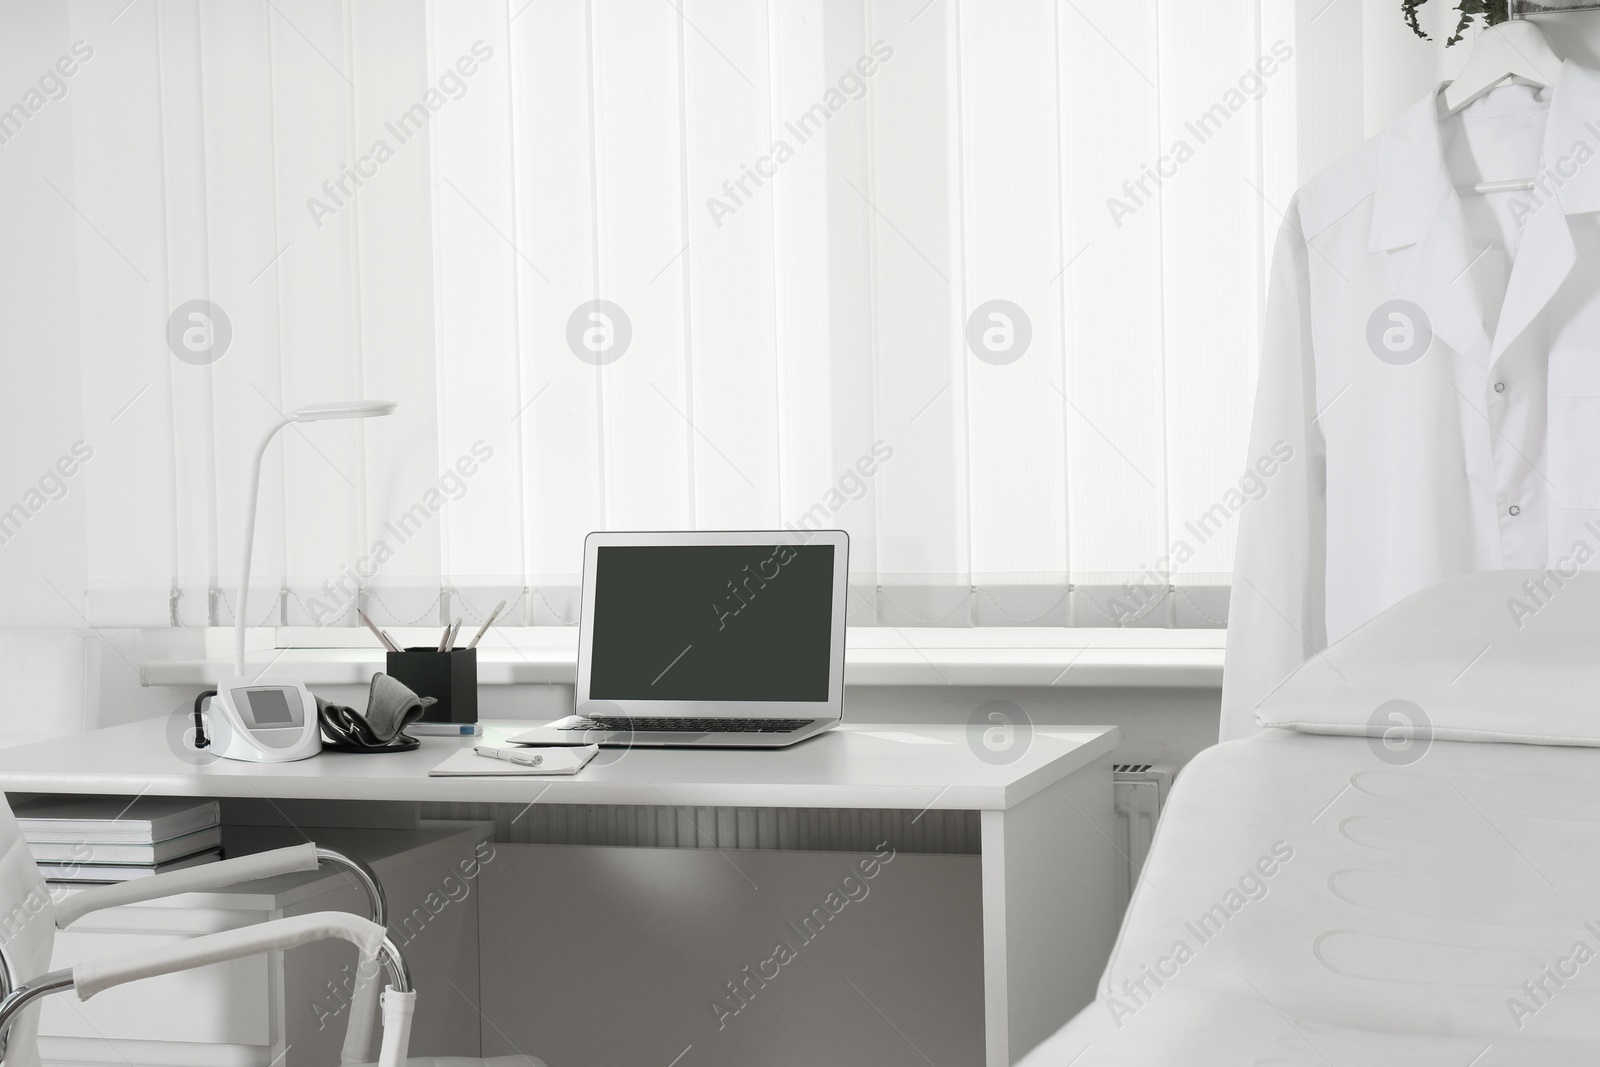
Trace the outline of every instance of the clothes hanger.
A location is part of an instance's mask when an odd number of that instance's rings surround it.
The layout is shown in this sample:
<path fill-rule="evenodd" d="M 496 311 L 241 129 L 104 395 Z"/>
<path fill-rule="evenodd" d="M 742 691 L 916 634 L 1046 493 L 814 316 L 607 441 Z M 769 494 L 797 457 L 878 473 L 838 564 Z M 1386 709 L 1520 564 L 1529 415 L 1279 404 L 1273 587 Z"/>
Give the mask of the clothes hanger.
<path fill-rule="evenodd" d="M 1454 115 L 1480 97 L 1509 79 L 1543 88 L 1554 86 L 1563 62 L 1554 52 L 1539 27 L 1522 16 L 1519 9 L 1508 21 L 1484 30 L 1475 41 L 1472 52 L 1460 75 L 1445 88 L 1444 97 L 1447 114 Z"/>
<path fill-rule="evenodd" d="M 1551 88 L 1557 81 L 1563 62 L 1554 52 L 1539 27 L 1526 19 L 1527 0 L 1511 0 L 1510 21 L 1485 29 L 1475 41 L 1472 52 L 1460 75 L 1444 88 L 1445 115 L 1454 115 L 1479 98 L 1508 81 L 1540 88 Z M 1534 188 L 1535 178 L 1473 183 L 1457 187 L 1459 192 L 1477 195 L 1493 193 L 1529 191 Z M 1600 9 L 1598 2 L 1569 5 L 1561 10 Z"/>

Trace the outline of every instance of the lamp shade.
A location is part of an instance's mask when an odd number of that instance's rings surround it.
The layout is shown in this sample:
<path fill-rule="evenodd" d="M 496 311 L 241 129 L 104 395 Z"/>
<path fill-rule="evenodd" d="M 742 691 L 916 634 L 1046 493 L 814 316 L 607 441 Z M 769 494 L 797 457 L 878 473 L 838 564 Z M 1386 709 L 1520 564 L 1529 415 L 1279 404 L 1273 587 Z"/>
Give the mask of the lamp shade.
<path fill-rule="evenodd" d="M 262 463 L 268 446 L 277 433 L 290 423 L 366 418 L 390 415 L 397 407 L 397 402 L 376 400 L 350 400 L 306 405 L 291 412 L 269 429 L 256 450 L 249 491 L 245 501 L 244 537 L 235 625 L 235 676 L 245 676 L 245 619 Z"/>
<path fill-rule="evenodd" d="M 396 409 L 397 403 L 393 401 L 371 400 L 351 400 L 307 405 L 290 412 L 287 417 L 291 422 L 307 422 L 337 419 L 368 418 L 388 415 Z"/>

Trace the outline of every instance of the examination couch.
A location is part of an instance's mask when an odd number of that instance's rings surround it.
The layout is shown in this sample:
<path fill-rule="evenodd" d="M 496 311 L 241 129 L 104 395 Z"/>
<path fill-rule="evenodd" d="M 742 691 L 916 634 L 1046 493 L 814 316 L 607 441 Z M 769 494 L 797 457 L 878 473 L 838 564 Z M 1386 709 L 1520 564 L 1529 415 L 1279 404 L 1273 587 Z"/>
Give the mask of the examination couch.
<path fill-rule="evenodd" d="M 1265 732 L 1204 751 L 1176 782 L 1095 1001 L 1023 1061 L 1026 1067 L 1142 1065 L 1493 1067 L 1595 1064 L 1600 1055 L 1600 575 L 1499 571 L 1456 577 L 1412 596 L 1311 659 L 1264 701 L 1256 714 Z"/>

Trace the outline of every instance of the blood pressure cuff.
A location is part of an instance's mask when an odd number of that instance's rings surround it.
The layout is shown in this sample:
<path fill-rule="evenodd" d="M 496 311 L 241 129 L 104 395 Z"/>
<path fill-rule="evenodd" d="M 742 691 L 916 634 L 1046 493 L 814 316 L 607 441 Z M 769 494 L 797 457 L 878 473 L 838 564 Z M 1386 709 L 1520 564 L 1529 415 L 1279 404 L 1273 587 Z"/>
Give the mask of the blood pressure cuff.
<path fill-rule="evenodd" d="M 411 723 L 421 718 L 425 709 L 437 701 L 432 697 L 420 697 L 405 685 L 385 673 L 374 674 L 370 684 L 368 705 L 364 712 L 317 697 L 318 712 L 324 731 L 341 743 L 376 747 L 388 744 Z"/>

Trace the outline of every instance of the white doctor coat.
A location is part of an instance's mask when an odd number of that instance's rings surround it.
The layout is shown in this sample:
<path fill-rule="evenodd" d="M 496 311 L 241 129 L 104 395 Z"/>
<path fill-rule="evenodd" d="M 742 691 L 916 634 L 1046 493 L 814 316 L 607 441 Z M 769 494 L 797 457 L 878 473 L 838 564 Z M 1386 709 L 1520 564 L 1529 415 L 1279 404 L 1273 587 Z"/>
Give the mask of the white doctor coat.
<path fill-rule="evenodd" d="M 1222 741 L 1255 733 L 1254 707 L 1301 662 L 1410 593 L 1450 576 L 1481 569 L 1550 568 L 1544 590 L 1533 588 L 1522 609 L 1535 611 L 1560 578 L 1600 555 L 1600 74 L 1569 61 L 1553 90 L 1505 87 L 1447 119 L 1434 93 L 1300 191 L 1286 214 L 1273 263 L 1250 458 L 1294 454 L 1270 479 L 1267 493 L 1242 511 L 1232 593 L 1222 705 Z M 1534 192 L 1472 196 L 1456 184 L 1538 176 Z"/>

